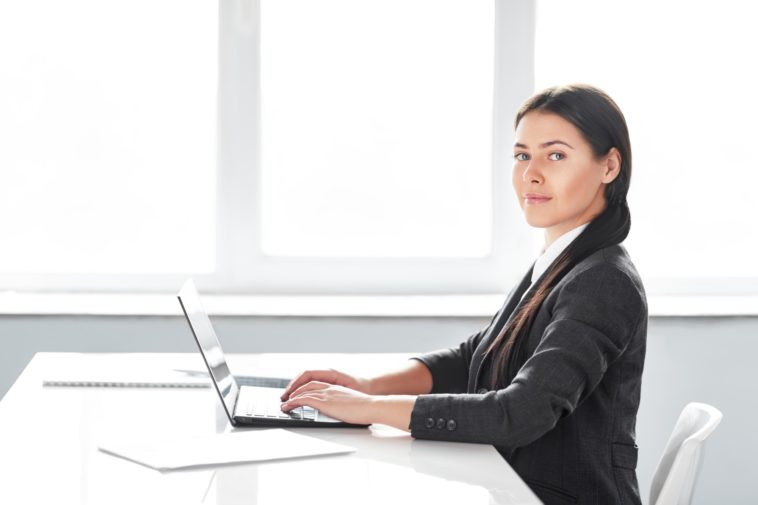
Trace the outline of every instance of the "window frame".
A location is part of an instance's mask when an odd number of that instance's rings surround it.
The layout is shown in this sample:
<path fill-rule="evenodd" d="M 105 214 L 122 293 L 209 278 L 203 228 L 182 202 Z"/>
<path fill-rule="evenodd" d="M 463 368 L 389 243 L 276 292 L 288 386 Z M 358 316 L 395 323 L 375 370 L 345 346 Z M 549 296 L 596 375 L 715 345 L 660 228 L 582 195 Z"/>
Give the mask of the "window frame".
<path fill-rule="evenodd" d="M 509 199 L 497 195 L 510 195 L 510 142 L 492 142 L 492 251 L 485 258 L 293 258 L 268 256 L 261 253 L 260 203 L 260 115 L 259 48 L 260 0 L 248 0 L 250 15 L 245 33 L 231 29 L 229 5 L 222 2 L 221 53 L 226 55 L 220 59 L 218 219 L 218 289 L 230 292 L 250 293 L 347 294 L 414 294 L 497 293 L 507 291 L 529 265 L 535 250 L 534 235 L 524 228 L 521 215 Z M 534 26 L 534 6 L 530 3 L 495 2 L 495 19 L 493 24 L 495 47 L 492 139 L 512 139 L 512 119 L 523 98 L 532 93 L 533 81 L 532 61 Z M 515 75 L 509 75 L 509 69 L 522 69 Z M 246 89 L 255 89 L 254 98 L 247 93 Z M 214 289 L 209 278 L 207 288 Z"/>

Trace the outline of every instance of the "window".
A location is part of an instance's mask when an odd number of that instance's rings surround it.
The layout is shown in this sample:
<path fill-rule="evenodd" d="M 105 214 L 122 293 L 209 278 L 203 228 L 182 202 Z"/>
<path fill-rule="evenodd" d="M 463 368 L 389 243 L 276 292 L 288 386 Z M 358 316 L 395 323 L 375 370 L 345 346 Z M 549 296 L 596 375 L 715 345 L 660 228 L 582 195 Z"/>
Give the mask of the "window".
<path fill-rule="evenodd" d="M 262 250 L 270 256 L 368 258 L 483 258 L 491 252 L 491 158 L 494 49 L 494 3 L 441 0 L 261 0 Z"/>
<path fill-rule="evenodd" d="M 463 0 L 386 2 L 375 0 L 310 2 L 294 0 L 262 0 L 249 19 L 251 33 L 260 33 L 258 52 L 246 52 L 244 43 L 229 51 L 228 68 L 222 63 L 221 140 L 228 144 L 221 150 L 220 205 L 222 236 L 219 253 L 231 289 L 270 293 L 388 294 L 503 293 L 519 278 L 539 246 L 535 235 L 520 225 L 520 208 L 510 197 L 509 153 L 497 139 L 511 139 L 511 120 L 520 100 L 532 90 L 531 73 L 509 74 L 524 58 L 519 48 L 530 44 L 531 33 L 519 25 L 530 7 L 500 2 L 469 3 Z M 250 101 L 246 90 L 257 89 L 259 101 Z M 242 221 L 245 228 L 228 224 Z"/>
<path fill-rule="evenodd" d="M 59 286 L 72 286 L 81 275 L 92 276 L 215 271 L 215 184 L 218 9 L 212 2 L 176 0 L 114 2 L 44 0 L 40 2 L 3 2 L 0 6 L 0 164 L 4 181 L 0 186 L 0 226 L 4 241 L 0 253 L 0 271 L 13 287 L 54 287 L 56 276 L 67 280 Z"/>
<path fill-rule="evenodd" d="M 698 2 L 468 2 L 464 0 L 283 0 L 111 2 L 45 0 L 31 7 L 17 2 L 0 5 L 0 159 L 5 183 L 0 186 L 0 226 L 5 236 L 0 255 L 0 289 L 151 291 L 174 291 L 186 275 L 193 275 L 204 291 L 258 293 L 392 294 L 503 293 L 513 286 L 541 248 L 542 232 L 526 226 L 510 185 L 512 122 L 517 107 L 537 89 L 580 80 L 603 88 L 618 101 L 629 122 L 635 159 L 629 199 L 634 222 L 626 243 L 651 294 L 755 294 L 758 269 L 749 259 L 757 244 L 753 221 L 757 210 L 749 192 L 756 181 L 750 160 L 751 120 L 758 108 L 750 98 L 758 80 L 750 62 L 757 37 L 748 25 L 755 13 L 752 4 L 729 0 L 716 11 Z"/>

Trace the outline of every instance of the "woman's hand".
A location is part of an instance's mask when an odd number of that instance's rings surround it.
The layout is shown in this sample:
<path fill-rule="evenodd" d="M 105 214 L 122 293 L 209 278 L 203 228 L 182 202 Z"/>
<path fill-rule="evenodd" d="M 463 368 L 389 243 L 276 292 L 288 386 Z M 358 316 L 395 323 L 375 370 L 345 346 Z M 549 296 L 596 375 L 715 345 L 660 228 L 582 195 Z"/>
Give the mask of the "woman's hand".
<path fill-rule="evenodd" d="M 353 389 L 339 385 L 330 384 L 319 381 L 311 381 L 301 386 L 291 393 L 288 400 L 282 404 L 281 408 L 285 412 L 304 405 L 317 409 L 328 416 L 350 423 L 363 424 L 370 424 L 376 421 L 374 407 L 374 397 Z"/>
<path fill-rule="evenodd" d="M 361 377 L 357 377 L 332 369 L 325 370 L 310 370 L 303 372 L 289 383 L 280 399 L 284 401 L 288 400 L 292 392 L 304 385 L 312 381 L 316 381 L 345 387 L 368 395 L 371 394 L 371 380 Z"/>
<path fill-rule="evenodd" d="M 402 430 L 409 431 L 411 413 L 416 400 L 415 396 L 404 395 L 382 396 L 374 396 L 343 386 L 317 381 L 311 381 L 293 391 L 281 407 L 283 411 L 287 412 L 297 407 L 308 406 L 316 409 L 328 416 L 350 423 L 361 424 L 367 424 L 380 423 L 390 425 Z"/>

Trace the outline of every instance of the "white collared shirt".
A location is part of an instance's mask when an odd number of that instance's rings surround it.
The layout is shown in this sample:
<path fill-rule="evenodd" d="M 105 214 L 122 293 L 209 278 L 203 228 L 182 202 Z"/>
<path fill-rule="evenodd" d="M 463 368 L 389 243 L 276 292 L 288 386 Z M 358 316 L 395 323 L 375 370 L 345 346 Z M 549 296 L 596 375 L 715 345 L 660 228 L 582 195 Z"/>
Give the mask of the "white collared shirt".
<path fill-rule="evenodd" d="M 525 294 L 533 287 L 534 283 L 570 243 L 588 226 L 589 222 L 582 225 L 578 226 L 555 239 L 548 248 L 543 250 L 535 262 L 531 278 L 531 284 L 522 295 L 522 299 Z"/>

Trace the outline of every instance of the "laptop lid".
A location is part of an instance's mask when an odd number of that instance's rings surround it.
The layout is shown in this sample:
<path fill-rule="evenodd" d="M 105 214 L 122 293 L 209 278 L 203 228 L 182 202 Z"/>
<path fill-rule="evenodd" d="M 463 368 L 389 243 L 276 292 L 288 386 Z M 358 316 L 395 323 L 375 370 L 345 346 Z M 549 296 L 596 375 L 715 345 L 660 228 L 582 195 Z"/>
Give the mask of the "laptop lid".
<path fill-rule="evenodd" d="M 199 295 L 192 279 L 187 279 L 177 296 L 194 337 L 208 369 L 216 390 L 220 397 L 225 410 L 230 420 L 234 424 L 234 410 L 239 391 L 239 387 L 227 364 L 220 344 L 207 314 L 201 305 Z"/>

